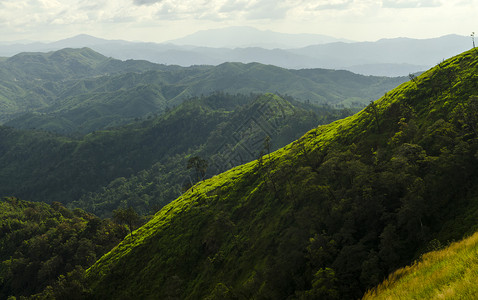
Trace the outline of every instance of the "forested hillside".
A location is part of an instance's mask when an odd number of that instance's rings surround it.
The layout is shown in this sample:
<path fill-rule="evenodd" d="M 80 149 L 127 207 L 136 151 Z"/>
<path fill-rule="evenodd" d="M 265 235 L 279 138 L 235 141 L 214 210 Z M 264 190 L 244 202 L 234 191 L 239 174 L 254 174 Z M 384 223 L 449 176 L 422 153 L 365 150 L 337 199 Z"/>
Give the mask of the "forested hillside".
<path fill-rule="evenodd" d="M 256 159 L 262 149 L 262 144 L 268 135 L 270 139 L 269 150 L 275 150 L 296 139 L 311 128 L 347 116 L 351 112 L 324 107 L 320 108 L 271 95 L 257 96 L 232 95 L 217 93 L 208 97 L 192 99 L 160 116 L 123 127 L 92 133 L 80 138 L 70 138 L 43 131 L 23 131 L 0 126 L 0 195 L 47 202 L 58 201 L 73 207 L 80 207 L 101 216 L 109 216 L 113 210 L 120 206 L 134 206 L 142 215 L 154 212 L 180 195 L 184 185 L 197 181 L 194 170 L 186 168 L 189 159 L 197 155 L 208 162 L 207 178 L 231 167 Z"/>
<path fill-rule="evenodd" d="M 161 295 L 167 298 L 251 299 L 255 298 L 356 299 L 398 267 L 408 264 L 432 245 L 445 244 L 477 229 L 476 214 L 478 210 L 478 140 L 476 131 L 478 110 L 478 52 L 471 50 L 441 63 L 432 69 L 391 91 L 356 115 L 312 130 L 295 142 L 273 153 L 266 154 L 259 159 L 198 183 L 155 215 L 151 221 L 136 231 L 134 239 L 127 238 L 86 272 L 87 294 L 98 299 L 145 298 Z"/>
<path fill-rule="evenodd" d="M 0 122 L 13 127 L 27 129 L 37 128 L 60 133 L 87 133 L 97 130 L 129 123 L 136 119 L 159 115 L 192 97 L 206 96 L 218 91 L 231 94 L 276 93 L 287 94 L 302 102 L 308 101 L 314 104 L 347 107 L 362 107 L 372 99 L 376 99 L 392 88 L 405 81 L 405 77 L 393 78 L 356 75 L 350 72 L 319 69 L 299 70 L 289 70 L 269 65 L 257 64 L 225 63 L 218 66 L 194 66 L 190 67 L 168 66 L 133 60 L 123 61 L 105 57 L 87 48 L 81 49 L 64 49 L 59 51 L 46 53 L 22 53 L 0 61 Z"/>

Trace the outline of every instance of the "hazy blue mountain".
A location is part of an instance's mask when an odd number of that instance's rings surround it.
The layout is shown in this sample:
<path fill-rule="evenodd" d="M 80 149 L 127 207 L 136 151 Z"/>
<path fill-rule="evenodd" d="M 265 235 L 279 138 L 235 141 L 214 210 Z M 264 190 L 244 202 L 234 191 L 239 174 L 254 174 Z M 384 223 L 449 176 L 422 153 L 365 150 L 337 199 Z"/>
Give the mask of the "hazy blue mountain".
<path fill-rule="evenodd" d="M 415 65 L 403 63 L 402 64 L 380 63 L 375 64 L 352 65 L 346 69 L 357 74 L 369 75 L 380 76 L 402 76 L 405 74 L 410 74 L 419 73 L 429 67 L 422 65 Z"/>
<path fill-rule="evenodd" d="M 423 39 L 398 38 L 381 40 L 373 42 L 339 42 L 317 35 L 291 35 L 255 30 L 251 28 L 233 28 L 210 31 L 202 31 L 184 38 L 161 44 L 100 39 L 86 35 L 81 35 L 51 43 L 32 43 L 0 45 L 0 56 L 11 56 L 19 52 L 32 51 L 51 51 L 69 47 L 88 47 L 106 56 L 124 60 L 129 59 L 147 60 L 156 63 L 185 66 L 198 65 L 218 65 L 225 62 L 240 62 L 244 63 L 257 62 L 291 69 L 314 68 L 343 69 L 366 75 L 389 76 L 405 75 L 426 70 L 440 61 L 467 50 L 471 47 L 470 37 L 451 35 L 435 38 Z M 281 40 L 290 45 L 286 47 L 275 42 Z M 237 45 L 228 44 L 232 35 Z M 312 44 L 304 46 L 305 40 Z M 230 46 L 220 48 L 221 44 Z"/>
<path fill-rule="evenodd" d="M 315 59 L 317 63 L 326 68 L 342 68 L 347 69 L 357 65 L 394 64 L 408 64 L 415 65 L 421 68 L 426 66 L 426 69 L 446 59 L 471 48 L 472 44 L 469 37 L 454 35 L 449 35 L 438 38 L 424 39 L 397 38 L 393 39 L 384 39 L 374 42 L 342 43 L 332 43 L 324 45 L 314 45 L 299 49 L 290 50 L 290 52 Z M 423 71 L 425 69 L 416 69 L 409 72 Z"/>

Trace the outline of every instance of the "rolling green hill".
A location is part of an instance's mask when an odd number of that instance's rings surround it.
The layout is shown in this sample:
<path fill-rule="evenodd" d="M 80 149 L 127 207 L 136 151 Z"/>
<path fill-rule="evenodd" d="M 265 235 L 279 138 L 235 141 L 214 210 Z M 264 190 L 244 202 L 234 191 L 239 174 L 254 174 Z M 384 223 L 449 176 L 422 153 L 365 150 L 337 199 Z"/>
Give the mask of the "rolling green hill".
<path fill-rule="evenodd" d="M 150 117 L 164 112 L 167 106 L 166 101 L 156 87 L 143 85 L 126 90 L 120 90 L 112 92 L 92 93 L 83 94 L 76 96 L 64 98 L 64 103 L 50 107 L 48 113 L 42 112 L 29 112 L 5 123 L 6 126 L 23 129 L 38 129 L 50 131 L 62 134 L 81 133 L 89 133 L 93 131 L 127 124 L 146 116 Z M 57 109 L 52 108 L 59 106 Z"/>
<path fill-rule="evenodd" d="M 141 72 L 163 68 L 164 66 L 158 65 L 143 61 L 128 61 L 124 62 L 108 58 L 87 48 L 80 49 L 67 49 L 46 53 L 21 53 L 0 62 L 0 108 L 0 122 L 4 122 L 24 113 L 48 108 L 64 97 L 62 94 L 76 86 L 78 80 L 87 78 L 91 79 L 123 73 L 134 72 Z M 75 94 L 80 96 L 82 90 Z"/>
<path fill-rule="evenodd" d="M 467 238 L 462 241 L 454 243 L 444 249 L 430 252 L 425 254 L 416 262 L 412 265 L 398 270 L 394 272 L 382 283 L 377 288 L 367 292 L 363 299 L 474 299 L 478 293 L 478 287 L 476 283 L 478 272 L 476 261 L 478 254 L 478 232 L 472 236 Z"/>
<path fill-rule="evenodd" d="M 478 210 L 478 139 L 476 130 L 478 111 L 478 53 L 472 50 L 445 61 L 421 75 L 391 91 L 354 116 L 311 130 L 300 139 L 275 152 L 198 183 L 155 215 L 151 221 L 136 231 L 134 239 L 127 238 L 86 271 L 86 281 L 91 297 L 102 299 L 154 298 L 158 296 L 171 299 L 356 299 L 398 267 L 408 264 L 426 250 L 428 245 L 460 238 L 478 228 L 475 216 Z"/>
<path fill-rule="evenodd" d="M 405 81 L 405 77 L 395 78 L 365 76 L 354 74 L 350 72 L 319 69 L 299 70 L 289 70 L 269 65 L 257 64 L 227 63 L 217 66 L 195 66 L 187 68 L 154 64 L 144 61 L 121 61 L 105 57 L 87 48 L 80 49 L 64 49 L 59 51 L 46 53 L 22 53 L 0 62 L 0 122 L 13 127 L 25 129 L 37 128 L 62 133 L 87 133 L 109 127 L 130 123 L 136 119 L 162 113 L 168 108 L 175 107 L 187 99 L 217 92 L 250 94 L 277 93 L 290 95 L 303 102 L 308 101 L 314 104 L 361 108 L 372 99 L 379 97 L 392 88 Z"/>

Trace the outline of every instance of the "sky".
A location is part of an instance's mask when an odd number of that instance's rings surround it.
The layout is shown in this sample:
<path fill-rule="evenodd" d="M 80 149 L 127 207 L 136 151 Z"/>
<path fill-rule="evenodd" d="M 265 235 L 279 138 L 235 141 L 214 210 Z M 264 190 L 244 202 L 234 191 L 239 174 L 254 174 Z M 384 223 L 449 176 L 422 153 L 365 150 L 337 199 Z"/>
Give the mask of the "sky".
<path fill-rule="evenodd" d="M 308 33 L 321 34 L 358 41 L 373 41 L 383 38 L 405 37 L 418 38 L 429 38 L 452 34 L 469 35 L 474 31 L 478 32 L 478 0 L 299 0 L 107 0 L 0 0 L 0 42 L 21 41 L 54 41 L 82 34 L 87 34 L 106 39 L 119 39 L 133 41 L 161 42 L 182 37 L 200 30 L 223 28 L 231 26 L 251 26 L 259 29 L 287 33 Z"/>

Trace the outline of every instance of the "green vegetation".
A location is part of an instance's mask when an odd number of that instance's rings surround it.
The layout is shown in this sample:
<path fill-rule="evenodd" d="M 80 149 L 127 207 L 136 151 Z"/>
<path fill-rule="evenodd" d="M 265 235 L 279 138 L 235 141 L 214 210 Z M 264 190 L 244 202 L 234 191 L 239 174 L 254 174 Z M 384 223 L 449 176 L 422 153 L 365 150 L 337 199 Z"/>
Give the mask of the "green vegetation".
<path fill-rule="evenodd" d="M 445 249 L 424 254 L 419 260 L 412 265 L 398 270 L 394 272 L 382 283 L 377 288 L 367 292 L 363 299 L 474 299 L 478 293 L 478 287 L 475 280 L 478 276 L 478 265 L 476 262 L 478 255 L 478 232 L 474 235 L 462 241 L 455 243 L 445 248 Z"/>
<path fill-rule="evenodd" d="M 208 162 L 204 159 L 201 158 L 197 156 L 193 156 L 195 157 L 192 157 L 188 160 L 187 169 L 195 169 L 196 177 L 198 182 L 199 181 L 204 180 L 206 173 L 208 165 Z"/>
<path fill-rule="evenodd" d="M 114 249 L 96 262 L 86 273 L 86 282 L 91 291 L 90 297 L 114 299 L 146 298 L 161 294 L 166 298 L 195 299 L 203 298 L 220 299 L 264 298 L 271 299 L 300 298 L 352 299 L 361 297 L 365 291 L 379 283 L 390 272 L 409 263 L 429 249 L 430 245 L 445 244 L 477 229 L 476 215 L 478 211 L 478 138 L 476 130 L 478 110 L 478 53 L 469 51 L 441 63 L 432 69 L 391 91 L 356 115 L 310 131 L 297 141 L 258 160 L 240 166 L 199 183 L 157 213 L 147 224 L 135 231 L 134 238 L 127 238 Z"/>
<path fill-rule="evenodd" d="M 59 276 L 72 272 L 83 274 L 85 268 L 90 266 L 105 253 L 110 250 L 126 236 L 126 229 L 107 220 L 102 220 L 79 209 L 69 210 L 56 201 L 50 205 L 20 200 L 16 198 L 5 198 L 0 201 L 0 298 L 5 300 L 9 296 L 28 296 L 42 291 L 49 286 L 55 285 Z"/>
<path fill-rule="evenodd" d="M 406 78 L 395 78 L 364 76 L 344 71 L 336 71 L 319 69 L 303 70 L 289 70 L 268 65 L 257 64 L 226 63 L 218 66 L 195 66 L 186 68 L 154 64 L 144 61 L 121 61 L 105 57 L 87 48 L 81 49 L 68 49 L 47 53 L 22 53 L 0 62 L 0 122 L 13 127 L 25 129 L 42 129 L 64 134 L 80 133 L 84 134 L 110 127 L 126 124 L 138 119 L 162 114 L 167 109 L 178 105 L 188 98 L 211 94 L 217 91 L 234 94 L 265 93 L 269 92 L 287 94 L 303 102 L 308 101 L 315 104 L 345 107 L 360 107 L 406 80 Z"/>

